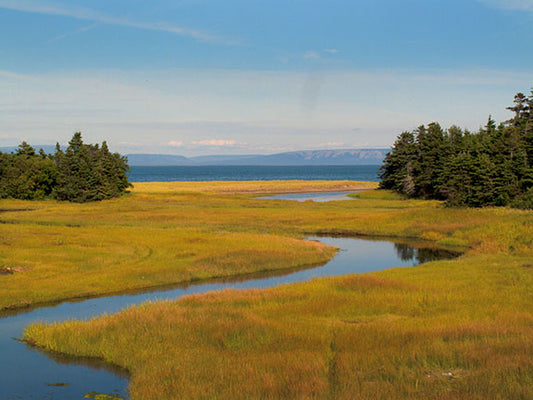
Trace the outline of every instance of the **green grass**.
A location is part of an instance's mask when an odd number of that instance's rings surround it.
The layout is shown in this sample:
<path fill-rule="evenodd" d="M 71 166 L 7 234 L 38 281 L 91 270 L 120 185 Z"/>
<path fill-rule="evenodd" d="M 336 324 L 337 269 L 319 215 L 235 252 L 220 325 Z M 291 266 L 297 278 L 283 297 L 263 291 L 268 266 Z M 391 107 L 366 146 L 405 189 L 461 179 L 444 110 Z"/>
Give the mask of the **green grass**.
<path fill-rule="evenodd" d="M 136 184 L 132 194 L 118 199 L 94 203 L 74 204 L 51 201 L 26 201 L 0 200 L 0 271 L 13 271 L 13 274 L 0 275 L 0 309 L 15 308 L 78 297 L 94 296 L 203 279 L 298 267 L 326 262 L 336 251 L 323 245 L 305 242 L 301 231 L 295 230 L 291 222 L 299 210 L 284 207 L 285 202 L 261 201 L 253 199 L 251 192 L 265 193 L 291 191 L 355 189 L 376 186 L 372 183 L 350 182 L 291 182 L 264 182 L 157 183 Z M 316 212 L 304 205 L 311 214 Z"/>
<path fill-rule="evenodd" d="M 347 233 L 417 238 L 468 249 L 465 254 L 456 260 L 432 262 L 416 268 L 401 268 L 372 273 L 323 279 L 265 290 L 227 291 L 187 297 L 176 301 L 150 303 L 87 321 L 73 321 L 57 324 L 33 324 L 26 329 L 25 339 L 47 349 L 77 355 L 99 357 L 131 371 L 130 394 L 132 399 L 220 398 L 225 399 L 264 398 L 383 399 L 533 399 L 533 212 L 504 209 L 449 209 L 434 201 L 401 200 L 384 192 L 368 192 L 352 202 L 338 202 L 325 204 L 254 200 L 252 194 L 201 191 L 180 194 L 178 189 L 159 194 L 153 187 L 124 199 L 115 221 L 122 228 L 136 220 L 156 229 L 177 229 L 195 229 L 203 235 L 269 235 L 286 239 L 314 232 Z M 82 217 L 63 213 L 63 223 Z M 102 223 L 102 216 L 86 223 L 94 227 Z M 216 257 L 204 264 L 218 263 Z M 142 208 L 151 207 L 145 217 Z"/>

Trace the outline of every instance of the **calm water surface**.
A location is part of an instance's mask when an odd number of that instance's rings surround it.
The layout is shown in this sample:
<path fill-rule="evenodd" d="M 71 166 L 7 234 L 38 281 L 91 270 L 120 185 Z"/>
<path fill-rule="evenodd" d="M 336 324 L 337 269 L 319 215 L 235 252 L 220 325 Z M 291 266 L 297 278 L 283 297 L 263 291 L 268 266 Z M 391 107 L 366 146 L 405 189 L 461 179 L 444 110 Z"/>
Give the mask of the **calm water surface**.
<path fill-rule="evenodd" d="M 316 240 L 340 249 L 337 255 L 325 265 L 297 271 L 284 275 L 257 277 L 235 282 L 222 281 L 177 287 L 168 290 L 91 299 L 78 302 L 67 302 L 54 306 L 44 307 L 0 319 L 0 399 L 81 399 L 87 393 L 93 391 L 110 394 L 115 394 L 127 398 L 127 375 L 104 364 L 51 356 L 15 340 L 22 335 L 24 327 L 35 321 L 51 322 L 72 319 L 86 319 L 106 313 L 113 313 L 131 305 L 151 300 L 176 299 L 185 295 L 221 290 L 227 288 L 245 289 L 250 288 L 265 288 L 283 284 L 305 281 L 317 277 L 361 273 L 400 266 L 409 267 L 417 265 L 421 262 L 442 258 L 451 258 L 457 255 L 447 251 L 418 248 L 386 241 L 375 241 L 347 238 L 311 237 L 310 240 Z M 54 386 L 59 383 L 66 386 Z"/>
<path fill-rule="evenodd" d="M 131 182 L 155 182 L 182 181 L 226 181 L 267 180 L 341 180 L 378 181 L 378 165 L 361 165 L 357 166 L 168 166 L 164 167 L 152 166 L 145 167 L 141 166 L 132 166 L 128 175 Z"/>
<path fill-rule="evenodd" d="M 357 192 L 319 192 L 317 193 L 298 193 L 284 194 L 268 196 L 258 197 L 258 199 L 285 200 L 290 200 L 302 202 L 307 201 L 322 202 L 339 201 L 350 200 L 354 200 L 354 198 L 347 195 Z"/>

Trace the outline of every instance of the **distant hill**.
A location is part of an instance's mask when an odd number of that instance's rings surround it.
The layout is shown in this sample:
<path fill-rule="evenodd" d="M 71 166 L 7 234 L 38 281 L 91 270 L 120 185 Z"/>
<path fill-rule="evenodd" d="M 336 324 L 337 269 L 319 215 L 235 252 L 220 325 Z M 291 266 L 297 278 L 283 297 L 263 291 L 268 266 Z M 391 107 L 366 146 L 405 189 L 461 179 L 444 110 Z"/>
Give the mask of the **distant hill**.
<path fill-rule="evenodd" d="M 343 150 L 318 150 L 287 152 L 269 155 L 241 155 L 233 156 L 223 155 L 201 156 L 187 158 L 182 156 L 155 154 L 129 154 L 127 155 L 130 166 L 177 166 L 208 165 L 212 166 L 221 165 L 231 165 L 235 166 L 244 165 L 275 166 L 300 166 L 309 165 L 313 166 L 328 165 L 380 165 L 389 149 L 347 149 Z"/>
<path fill-rule="evenodd" d="M 256 161 L 264 165 L 370 165 L 381 164 L 386 154 L 389 150 L 383 149 L 356 149 L 352 150 L 329 150 L 307 151 L 288 152 L 264 156 Z"/>
<path fill-rule="evenodd" d="M 342 149 L 340 150 L 317 150 L 286 152 L 268 155 L 251 154 L 247 155 L 217 155 L 186 157 L 178 155 L 158 154 L 128 154 L 128 165 L 133 166 L 198 166 L 207 165 L 211 166 L 224 165 L 241 166 L 246 165 L 269 166 L 300 166 L 309 165 L 313 166 L 328 165 L 381 165 L 386 154 L 391 149 Z M 35 145 L 36 152 L 41 148 L 48 153 L 55 153 L 55 145 Z M 9 153 L 15 151 L 19 146 L 0 147 L 1 152 Z"/>
<path fill-rule="evenodd" d="M 182 166 L 197 165 L 197 163 L 190 159 L 182 156 L 176 155 L 152 154 L 127 154 L 128 162 L 129 166 Z"/>

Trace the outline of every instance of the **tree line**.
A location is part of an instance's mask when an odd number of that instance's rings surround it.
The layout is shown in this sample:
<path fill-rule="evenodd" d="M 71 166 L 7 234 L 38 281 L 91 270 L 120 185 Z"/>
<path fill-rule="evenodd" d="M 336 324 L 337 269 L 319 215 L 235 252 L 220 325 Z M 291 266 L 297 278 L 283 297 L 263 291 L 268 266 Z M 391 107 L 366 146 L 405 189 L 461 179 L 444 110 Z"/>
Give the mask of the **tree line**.
<path fill-rule="evenodd" d="M 84 144 L 80 132 L 76 132 L 64 152 L 58 143 L 54 154 L 46 154 L 42 149 L 38 152 L 26 142 L 22 142 L 14 153 L 0 153 L 0 198 L 9 198 L 29 200 L 51 198 L 74 202 L 85 202 L 102 200 L 117 197 L 125 193 L 130 184 L 127 175 L 129 168 L 126 158 L 117 153 L 110 152 L 105 141 L 100 145 Z"/>
<path fill-rule="evenodd" d="M 510 206 L 518 208 L 533 209 L 533 90 L 528 98 L 521 92 L 515 96 L 513 105 L 506 108 L 514 112 L 514 116 L 511 120 L 498 124 L 489 116 L 487 124 L 475 133 L 453 126 L 445 130 L 437 123 L 419 126 L 416 130 L 403 132 L 398 137 L 380 169 L 380 188 L 390 189 L 410 197 L 416 198 L 445 200 L 448 206 L 480 207 L 485 206 Z"/>

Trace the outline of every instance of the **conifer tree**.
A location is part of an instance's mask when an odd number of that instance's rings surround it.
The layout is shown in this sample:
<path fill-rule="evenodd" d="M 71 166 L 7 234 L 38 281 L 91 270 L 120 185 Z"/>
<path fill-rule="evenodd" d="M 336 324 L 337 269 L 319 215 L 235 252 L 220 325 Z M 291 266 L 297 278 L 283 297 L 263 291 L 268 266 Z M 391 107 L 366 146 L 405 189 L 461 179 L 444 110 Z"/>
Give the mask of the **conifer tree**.
<path fill-rule="evenodd" d="M 447 205 L 458 206 L 500 206 L 511 205 L 523 208 L 533 208 L 533 90 L 532 95 L 528 97 L 519 92 L 515 97 L 513 106 L 507 108 L 515 113 L 512 119 L 499 125 L 489 116 L 486 125 L 476 133 L 464 132 L 454 125 L 445 132 L 437 123 L 429 124 L 427 128 L 422 125 L 412 133 L 406 132 L 401 133 L 391 151 L 386 157 L 382 166 L 380 187 L 390 189 L 414 197 L 446 200 Z M 409 146 L 410 151 L 406 152 L 404 143 L 407 138 L 416 138 Z M 415 190 L 405 190 L 405 181 L 411 182 Z"/>
<path fill-rule="evenodd" d="M 380 187 L 386 189 L 391 189 L 409 196 L 414 195 L 413 165 L 414 159 L 416 153 L 415 140 L 413 133 L 409 132 L 402 132 L 394 144 L 391 152 L 387 153 L 383 165 L 380 170 L 380 176 L 381 178 Z"/>
<path fill-rule="evenodd" d="M 22 142 L 15 152 L 8 154 L 0 152 L 0 198 L 35 199 L 53 197 L 57 199 L 78 202 L 101 200 L 119 196 L 125 192 L 130 185 L 127 176 L 128 167 L 126 158 L 117 153 L 111 153 L 105 141 L 100 149 L 99 145 L 84 144 L 80 132 L 75 132 L 65 152 L 57 143 L 54 155 L 48 155 L 42 149 L 38 152 L 26 142 Z"/>
<path fill-rule="evenodd" d="M 96 201 L 116 197 L 124 193 L 130 185 L 127 178 L 128 165 L 126 159 L 118 154 L 109 152 L 107 142 L 102 143 L 102 149 L 97 145 L 87 145 L 82 142 L 81 132 L 76 132 L 64 153 L 57 148 L 55 158 L 57 164 L 60 184 L 56 187 L 55 194 L 56 198 L 76 202 Z"/>
<path fill-rule="evenodd" d="M 415 195 L 424 198 L 440 198 L 439 183 L 438 175 L 442 170 L 446 155 L 444 136 L 444 132 L 438 123 L 430 123 L 427 128 L 421 125 L 416 132 L 417 156 L 414 162 L 414 171 Z"/>
<path fill-rule="evenodd" d="M 0 198 L 8 198 L 8 197 L 27 200 L 40 199 L 49 196 L 55 184 L 55 167 L 53 163 L 42 150 L 37 154 L 34 148 L 24 141 L 19 146 L 14 153 L 8 154 L 3 154 L 0 158 Z"/>

